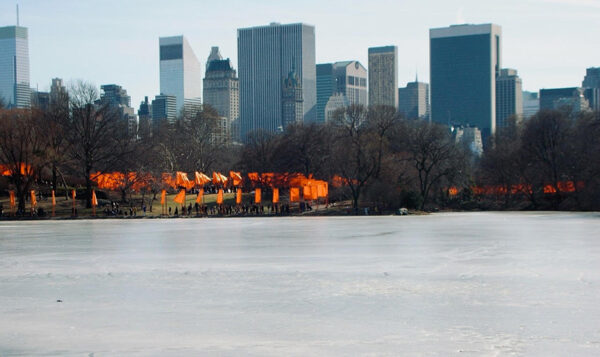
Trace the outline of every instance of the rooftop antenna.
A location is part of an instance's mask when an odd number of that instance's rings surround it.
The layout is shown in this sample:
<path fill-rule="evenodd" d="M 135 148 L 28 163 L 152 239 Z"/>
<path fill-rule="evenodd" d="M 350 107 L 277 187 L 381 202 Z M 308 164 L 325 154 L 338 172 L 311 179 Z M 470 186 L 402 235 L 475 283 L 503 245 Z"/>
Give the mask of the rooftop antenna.
<path fill-rule="evenodd" d="M 19 6 L 17 2 L 16 6 L 16 10 L 17 22 L 17 26 L 20 26 L 19 21 Z"/>

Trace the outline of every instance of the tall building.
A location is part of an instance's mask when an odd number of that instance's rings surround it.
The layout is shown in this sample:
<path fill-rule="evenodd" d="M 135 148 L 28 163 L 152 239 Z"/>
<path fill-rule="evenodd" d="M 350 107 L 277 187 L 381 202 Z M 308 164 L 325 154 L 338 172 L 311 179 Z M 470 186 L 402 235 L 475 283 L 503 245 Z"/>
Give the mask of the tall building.
<path fill-rule="evenodd" d="M 160 93 L 164 95 L 171 95 L 176 97 L 176 110 L 178 114 L 184 107 L 185 100 L 195 100 L 199 101 L 201 97 L 201 83 L 202 79 L 201 66 L 195 54 L 184 36 L 175 36 L 171 37 L 163 37 L 159 38 L 160 55 Z"/>
<path fill-rule="evenodd" d="M 222 58 L 217 47 L 213 47 L 211 53 L 208 58 L 206 69 L 205 77 L 203 81 L 203 93 L 204 103 L 213 107 L 221 117 L 225 118 L 225 122 L 224 126 L 227 131 L 222 136 L 227 136 L 231 139 L 238 141 L 239 137 L 236 124 L 239 117 L 239 81 L 237 77 L 235 69 L 231 66 L 229 58 L 224 60 Z"/>
<path fill-rule="evenodd" d="M 429 120 L 430 109 L 429 92 L 429 83 L 418 82 L 418 79 L 413 82 L 409 82 L 406 87 L 398 89 L 398 110 L 406 119 L 418 119 Z"/>
<path fill-rule="evenodd" d="M 290 72 L 294 68 L 302 88 L 303 112 L 303 121 L 308 122 L 316 121 L 316 76 L 315 53 L 315 30 L 313 26 L 300 23 L 294 24 L 285 24 L 273 23 L 268 26 L 263 26 L 238 29 L 238 59 L 240 87 L 240 127 L 242 140 L 246 137 L 249 132 L 260 129 L 272 132 L 277 132 L 285 125 L 282 118 L 283 92 L 283 85 Z"/>
<path fill-rule="evenodd" d="M 63 84 L 63 80 L 60 78 L 53 78 L 52 83 L 50 89 L 50 104 L 53 105 L 67 101 L 68 101 L 68 93 L 66 88 Z"/>
<path fill-rule="evenodd" d="M 48 92 L 44 92 L 38 91 L 32 88 L 31 91 L 31 107 L 34 108 L 41 109 L 39 110 L 45 111 L 49 109 L 50 105 L 50 93 Z"/>
<path fill-rule="evenodd" d="M 141 102 L 138 111 L 139 124 L 138 129 L 139 136 L 142 138 L 146 138 L 152 136 L 152 105 L 149 101 L 148 97 L 146 95 L 143 102 Z"/>
<path fill-rule="evenodd" d="M 294 124 L 301 123 L 303 120 L 303 105 L 302 86 L 299 77 L 293 68 L 283 82 L 282 91 L 282 115 L 283 127 Z"/>
<path fill-rule="evenodd" d="M 6 27 L 0 27 L 0 97 L 4 102 L 7 107 L 25 108 L 29 108 L 31 104 L 30 83 L 29 55 L 28 44 L 28 28 L 17 26 L 8 26 Z"/>
<path fill-rule="evenodd" d="M 589 102 L 591 108 L 596 111 L 600 111 L 600 67 L 586 68 L 586 74 L 582 83 L 582 87 L 586 89 L 584 94 L 586 98 Z"/>
<path fill-rule="evenodd" d="M 539 93 L 537 92 L 522 91 L 523 105 L 523 118 L 528 119 L 539 111 L 540 108 Z"/>
<path fill-rule="evenodd" d="M 518 75 L 516 70 L 512 69 L 502 69 L 499 76 L 496 79 L 496 127 L 507 127 L 509 118 L 514 117 L 519 121 L 523 118 L 523 104 L 522 83 L 521 79 Z"/>
<path fill-rule="evenodd" d="M 334 72 L 334 64 L 332 63 L 316 64 L 316 81 L 317 101 L 316 108 L 317 122 L 322 123 L 326 121 L 326 112 L 325 108 L 331 96 L 337 92 L 337 81 Z"/>
<path fill-rule="evenodd" d="M 540 110 L 567 110 L 573 113 L 584 111 L 589 109 L 589 103 L 585 96 L 585 89 L 578 87 L 570 87 L 566 88 L 540 89 Z"/>
<path fill-rule="evenodd" d="M 166 122 L 169 123 L 173 123 L 177 116 L 177 104 L 176 97 L 171 95 L 161 95 L 156 95 L 151 105 L 152 107 L 152 116 L 153 130 L 155 131 L 160 128 L 161 125 Z"/>
<path fill-rule="evenodd" d="M 587 88 L 600 88 L 600 67 L 592 67 L 586 69 L 586 74 L 582 83 L 582 87 Z"/>
<path fill-rule="evenodd" d="M 397 82 L 398 74 L 398 52 L 396 46 L 386 46 L 382 47 L 373 47 L 368 49 L 368 65 L 369 75 L 368 77 L 369 105 L 385 105 L 392 106 L 397 108 L 398 104 L 398 86 Z"/>
<path fill-rule="evenodd" d="M 430 36 L 431 120 L 438 123 L 477 126 L 481 131 L 484 139 L 495 132 L 496 124 L 496 78 L 501 67 L 501 27 L 493 24 L 483 24 L 479 25 L 454 25 L 450 27 L 431 29 Z"/>
<path fill-rule="evenodd" d="M 131 97 L 126 93 L 128 92 L 119 85 L 111 84 L 101 86 L 102 93 L 100 99 L 95 103 L 98 105 L 106 105 L 114 109 L 121 119 L 127 123 L 127 134 L 131 137 L 137 137 L 138 133 L 138 119 L 133 108 L 131 106 Z"/>
<path fill-rule="evenodd" d="M 342 61 L 342 62 L 319 64 L 317 66 L 317 122 L 322 122 L 326 121 L 326 112 L 325 108 L 330 98 L 335 95 L 340 94 L 346 96 L 348 104 L 358 104 L 366 106 L 368 103 L 367 78 L 367 71 L 365 67 L 357 61 Z"/>

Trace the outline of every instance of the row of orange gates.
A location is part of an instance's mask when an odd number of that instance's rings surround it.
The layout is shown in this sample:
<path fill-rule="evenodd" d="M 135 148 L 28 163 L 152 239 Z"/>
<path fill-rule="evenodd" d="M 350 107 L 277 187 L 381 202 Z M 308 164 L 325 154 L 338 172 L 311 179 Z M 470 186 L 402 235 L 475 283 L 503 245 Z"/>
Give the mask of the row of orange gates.
<path fill-rule="evenodd" d="M 262 204 L 262 187 L 269 187 L 272 192 L 271 204 L 276 204 L 280 202 L 280 187 L 289 187 L 289 202 L 312 201 L 317 201 L 321 198 L 328 199 L 329 186 L 327 181 L 313 179 L 311 174 L 307 177 L 301 174 L 255 173 L 248 173 L 248 179 L 254 191 L 254 204 Z M 190 180 L 185 172 L 178 172 L 174 175 L 163 173 L 160 180 L 163 186 L 175 189 L 181 188 L 178 194 L 173 198 L 173 202 L 183 205 L 186 201 L 186 191 L 198 187 L 198 193 L 194 202 L 204 204 L 204 186 L 211 183 L 218 187 L 216 203 L 221 206 L 224 202 L 224 188 L 230 187 L 235 189 L 235 203 L 238 205 L 242 204 L 242 184 L 244 180 L 239 172 L 230 171 L 229 177 L 213 171 L 212 179 L 203 173 L 195 172 L 194 180 Z M 155 178 L 148 174 L 129 173 L 125 174 L 120 172 L 102 173 L 98 172 L 90 176 L 96 183 L 99 189 L 110 190 L 119 190 L 127 185 L 135 191 L 149 190 Z M 30 209 L 33 216 L 38 204 L 35 190 L 30 190 Z M 9 196 L 11 214 L 14 215 L 16 208 L 15 192 L 11 189 Z M 166 212 L 167 205 L 167 190 L 163 188 L 161 194 L 161 205 Z M 95 190 L 92 190 L 91 204 L 94 216 L 98 202 Z M 56 202 L 55 190 L 51 190 L 51 198 L 52 216 L 55 216 Z M 76 189 L 71 191 L 73 215 L 76 211 Z"/>
<path fill-rule="evenodd" d="M 30 207 L 31 214 L 32 216 L 35 212 L 38 205 L 37 198 L 35 190 L 30 190 Z M 14 215 L 16 211 L 16 199 L 15 192 L 12 190 L 9 191 L 9 196 L 10 214 Z M 96 213 L 96 208 L 98 205 L 98 200 L 95 191 L 96 190 L 92 190 L 92 194 L 91 203 L 94 216 Z M 56 197 L 55 192 L 53 189 L 51 192 L 51 198 L 52 216 L 56 215 L 55 214 L 56 204 Z M 76 211 L 76 190 L 71 190 L 72 205 L 73 215 Z"/>

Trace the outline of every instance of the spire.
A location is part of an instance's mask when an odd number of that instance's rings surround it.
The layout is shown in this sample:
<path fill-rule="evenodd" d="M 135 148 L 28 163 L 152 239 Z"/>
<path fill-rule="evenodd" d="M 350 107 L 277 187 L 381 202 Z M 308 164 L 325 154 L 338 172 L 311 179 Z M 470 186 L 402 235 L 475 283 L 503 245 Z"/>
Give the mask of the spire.
<path fill-rule="evenodd" d="M 416 67 L 415 71 L 416 75 L 415 78 L 415 82 L 418 82 L 418 70 Z"/>

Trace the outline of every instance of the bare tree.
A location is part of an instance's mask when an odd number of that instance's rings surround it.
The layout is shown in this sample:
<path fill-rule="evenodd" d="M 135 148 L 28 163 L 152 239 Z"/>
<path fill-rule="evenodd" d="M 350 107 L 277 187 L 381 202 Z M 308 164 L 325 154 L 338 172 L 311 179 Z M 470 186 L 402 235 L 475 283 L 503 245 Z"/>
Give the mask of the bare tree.
<path fill-rule="evenodd" d="M 25 210 L 25 203 L 28 192 L 32 187 L 35 181 L 36 173 L 43 165 L 45 144 L 44 137 L 45 133 L 41 129 L 39 122 L 39 112 L 22 109 L 13 109 L 9 110 L 0 110 L 0 162 L 4 163 L 10 171 L 9 182 L 14 185 L 18 202 L 18 211 L 21 215 Z"/>
<path fill-rule="evenodd" d="M 366 187 L 368 183 L 376 174 L 379 168 L 378 163 L 379 151 L 376 142 L 376 135 L 366 123 L 368 116 L 368 109 L 361 105 L 350 105 L 349 107 L 340 109 L 334 112 L 332 124 L 334 132 L 334 146 L 332 152 L 332 164 L 334 172 L 340 176 L 351 192 L 354 211 L 358 211 L 359 200 L 363 191 Z"/>
<path fill-rule="evenodd" d="M 106 172 L 114 168 L 119 161 L 123 159 L 123 155 L 131 151 L 134 143 L 127 134 L 127 123 L 121 119 L 117 112 L 105 104 L 95 104 L 99 96 L 97 88 L 89 83 L 79 82 L 70 90 L 70 117 L 65 135 L 68 141 L 68 154 L 73 161 L 74 170 L 85 180 L 86 190 L 86 206 L 91 208 L 91 195 L 93 179 L 90 175 L 95 172 Z"/>
<path fill-rule="evenodd" d="M 242 152 L 240 165 L 246 172 L 253 172 L 253 171 L 262 173 L 275 171 L 275 167 L 273 158 L 278 145 L 279 138 L 274 134 L 266 131 L 259 130 L 248 134 L 247 141 Z"/>
<path fill-rule="evenodd" d="M 443 178 L 451 176 L 457 168 L 456 164 L 460 161 L 460 151 L 452 139 L 447 129 L 440 125 L 422 121 L 407 121 L 404 133 L 404 140 L 400 140 L 396 143 L 401 143 L 395 150 L 404 153 L 403 160 L 407 160 L 413 167 L 416 171 L 418 185 L 422 200 L 420 209 L 423 209 L 428 202 L 431 191 L 434 186 L 441 182 Z"/>
<path fill-rule="evenodd" d="M 328 164 L 331 146 L 331 133 L 328 126 L 322 124 L 312 123 L 306 124 L 296 124 L 287 126 L 281 138 L 277 142 L 277 147 L 274 153 L 274 160 L 277 171 L 284 172 L 297 172 L 302 173 L 306 176 L 313 174 L 317 176 L 324 177 L 328 175 Z"/>
<path fill-rule="evenodd" d="M 571 156 L 570 154 L 572 142 L 572 131 L 573 121 L 569 119 L 565 113 L 560 111 L 540 111 L 533 117 L 528 122 L 524 129 L 522 141 L 523 145 L 523 153 L 528 159 L 529 165 L 534 171 L 538 181 L 543 185 L 550 184 L 553 188 L 555 193 L 553 195 L 553 204 L 554 208 L 558 208 L 564 197 L 559 186 L 561 182 L 569 179 L 568 174 L 568 168 L 571 164 Z"/>

